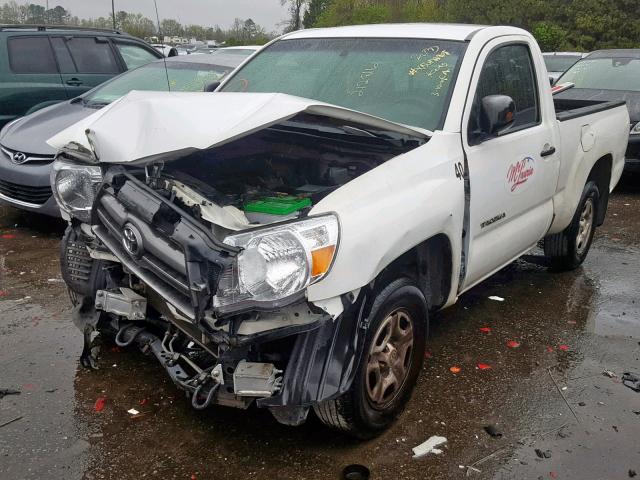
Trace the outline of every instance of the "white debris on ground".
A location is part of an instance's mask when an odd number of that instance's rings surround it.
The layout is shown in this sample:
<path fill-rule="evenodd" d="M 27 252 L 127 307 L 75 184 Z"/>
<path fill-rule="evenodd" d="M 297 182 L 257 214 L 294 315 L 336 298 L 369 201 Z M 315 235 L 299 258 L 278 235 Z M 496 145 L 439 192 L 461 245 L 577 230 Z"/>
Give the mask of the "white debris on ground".
<path fill-rule="evenodd" d="M 445 437 L 435 436 L 431 436 L 428 440 L 417 446 L 412 449 L 414 454 L 413 458 L 419 458 L 426 455 L 430 453 L 436 454 L 441 454 L 442 450 L 435 447 L 439 446 L 446 443 L 447 439 Z"/>
<path fill-rule="evenodd" d="M 501 302 L 505 301 L 504 300 L 504 298 L 497 296 L 489 296 L 488 298 L 491 300 Z"/>
<path fill-rule="evenodd" d="M 131 408 L 133 409 L 129 409 L 127 412 L 132 415 L 138 415 L 140 412 L 138 410 Z"/>

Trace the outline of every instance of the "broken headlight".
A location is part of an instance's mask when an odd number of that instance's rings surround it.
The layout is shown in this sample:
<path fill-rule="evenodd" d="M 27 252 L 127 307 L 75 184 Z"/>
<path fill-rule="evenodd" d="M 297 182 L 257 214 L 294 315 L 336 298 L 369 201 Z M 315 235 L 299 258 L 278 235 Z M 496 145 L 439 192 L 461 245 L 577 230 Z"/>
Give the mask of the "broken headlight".
<path fill-rule="evenodd" d="M 90 214 L 98 187 L 102 181 L 102 175 L 100 166 L 79 164 L 59 159 L 54 162 L 51 174 L 51 183 L 54 196 L 58 204 L 63 211 L 74 217 L 86 222 L 90 221 Z"/>
<path fill-rule="evenodd" d="M 324 277 L 331 267 L 338 244 L 339 226 L 337 216 L 327 215 L 232 235 L 225 239 L 225 243 L 243 248 L 233 265 L 225 271 L 220 280 L 214 302 L 215 308 L 245 301 L 262 302 L 272 302 L 294 295 Z"/>

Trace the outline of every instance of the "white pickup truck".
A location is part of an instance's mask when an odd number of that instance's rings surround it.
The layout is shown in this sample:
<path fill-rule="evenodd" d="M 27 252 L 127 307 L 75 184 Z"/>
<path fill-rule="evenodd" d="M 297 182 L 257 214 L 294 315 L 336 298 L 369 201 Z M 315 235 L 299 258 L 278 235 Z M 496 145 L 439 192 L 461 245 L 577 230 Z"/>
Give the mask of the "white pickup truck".
<path fill-rule="evenodd" d="M 214 404 L 267 407 L 280 422 L 294 426 L 304 421 L 311 408 L 325 424 L 360 437 L 370 437 L 387 428 L 408 400 L 422 364 L 430 312 L 453 305 L 461 294 L 543 241 L 552 269 L 576 269 L 587 255 L 596 227 L 604 221 L 609 195 L 621 176 L 629 131 L 629 115 L 623 102 L 554 101 L 540 49 L 528 32 L 512 27 L 411 24 L 364 26 L 300 31 L 281 37 L 253 56 L 211 93 L 132 93 L 49 140 L 60 152 L 52 174 L 53 190 L 69 226 L 62 247 L 62 271 L 77 306 L 75 320 L 85 333 L 84 364 L 95 365 L 95 332 L 114 332 L 118 345 L 135 345 L 155 355 L 178 386 L 188 392 L 195 409 Z"/>

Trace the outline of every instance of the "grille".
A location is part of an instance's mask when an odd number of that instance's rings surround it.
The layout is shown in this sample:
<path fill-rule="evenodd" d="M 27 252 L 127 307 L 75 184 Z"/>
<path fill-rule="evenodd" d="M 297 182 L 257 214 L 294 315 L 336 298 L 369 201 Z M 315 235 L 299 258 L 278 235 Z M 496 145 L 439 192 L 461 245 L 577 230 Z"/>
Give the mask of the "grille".
<path fill-rule="evenodd" d="M 216 289 L 222 267 L 229 262 L 227 254 L 221 255 L 220 250 L 213 248 L 207 236 L 186 213 L 172 208 L 170 202 L 149 189 L 133 177 L 124 174 L 114 176 L 113 180 L 105 182 L 98 194 L 94 207 L 94 224 L 92 228 L 101 242 L 139 278 L 193 320 L 202 318 L 204 310 L 209 306 Z"/>
<path fill-rule="evenodd" d="M 50 186 L 34 187 L 17 184 L 3 180 L 0 180 L 0 193 L 9 198 L 28 203 L 41 205 L 47 202 L 52 195 L 52 191 Z"/>

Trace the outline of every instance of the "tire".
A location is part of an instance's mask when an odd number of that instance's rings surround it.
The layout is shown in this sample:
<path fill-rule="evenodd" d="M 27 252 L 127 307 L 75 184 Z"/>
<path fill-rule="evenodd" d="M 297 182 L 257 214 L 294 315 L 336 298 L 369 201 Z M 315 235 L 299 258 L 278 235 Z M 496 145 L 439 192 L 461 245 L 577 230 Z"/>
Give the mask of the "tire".
<path fill-rule="evenodd" d="M 547 236 L 544 240 L 544 254 L 550 261 L 551 269 L 558 271 L 567 271 L 575 269 L 583 263 L 589 251 L 595 233 L 599 195 L 598 188 L 594 181 L 589 181 L 584 187 L 581 198 L 571 223 L 566 229 L 561 232 Z"/>
<path fill-rule="evenodd" d="M 314 406 L 315 413 L 325 425 L 361 439 L 373 438 L 388 428 L 403 409 L 410 397 L 423 363 L 428 320 L 426 302 L 422 293 L 412 281 L 405 277 L 391 282 L 377 296 L 370 309 L 368 328 L 357 371 L 350 389 L 338 398 L 324 401 Z M 379 360 L 383 358 L 393 362 L 394 368 Z M 407 347 L 410 332 L 411 345 Z"/>

